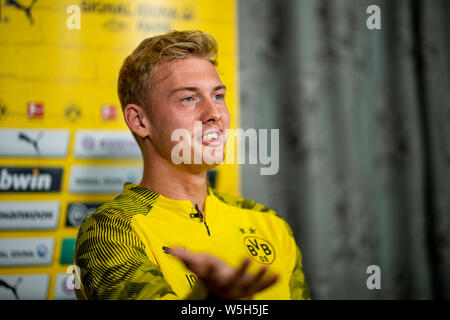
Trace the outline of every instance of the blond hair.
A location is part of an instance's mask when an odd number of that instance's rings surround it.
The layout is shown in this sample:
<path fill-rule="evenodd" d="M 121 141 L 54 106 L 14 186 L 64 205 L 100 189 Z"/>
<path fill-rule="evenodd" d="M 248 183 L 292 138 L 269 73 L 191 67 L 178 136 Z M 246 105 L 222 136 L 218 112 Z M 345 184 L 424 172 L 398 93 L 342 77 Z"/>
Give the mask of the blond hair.
<path fill-rule="evenodd" d="M 145 108 L 150 108 L 150 103 L 149 98 L 152 85 L 152 75 L 155 69 L 159 64 L 176 59 L 182 59 L 191 56 L 197 56 L 209 60 L 212 64 L 217 65 L 217 41 L 210 35 L 201 31 L 171 31 L 165 34 L 147 38 L 141 42 L 137 48 L 125 59 L 123 64 L 119 73 L 118 86 L 118 93 L 120 102 L 123 110 L 129 104 L 135 104 Z"/>

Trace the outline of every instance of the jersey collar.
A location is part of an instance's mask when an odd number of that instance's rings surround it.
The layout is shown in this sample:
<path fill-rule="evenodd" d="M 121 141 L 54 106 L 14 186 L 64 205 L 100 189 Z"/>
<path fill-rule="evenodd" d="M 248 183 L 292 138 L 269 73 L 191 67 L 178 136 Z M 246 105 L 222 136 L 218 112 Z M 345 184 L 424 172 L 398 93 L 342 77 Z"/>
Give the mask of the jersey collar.
<path fill-rule="evenodd" d="M 183 218 L 192 219 L 191 214 L 196 214 L 195 206 L 188 200 L 177 200 L 168 198 L 154 191 L 148 189 L 138 184 L 126 183 L 124 187 L 124 193 L 143 203 L 151 208 L 155 205 L 171 212 Z M 205 200 L 205 209 L 202 213 L 205 220 L 212 221 L 214 218 L 217 210 L 217 206 L 220 205 L 220 200 L 215 195 L 211 187 L 208 184 L 208 194 Z"/>

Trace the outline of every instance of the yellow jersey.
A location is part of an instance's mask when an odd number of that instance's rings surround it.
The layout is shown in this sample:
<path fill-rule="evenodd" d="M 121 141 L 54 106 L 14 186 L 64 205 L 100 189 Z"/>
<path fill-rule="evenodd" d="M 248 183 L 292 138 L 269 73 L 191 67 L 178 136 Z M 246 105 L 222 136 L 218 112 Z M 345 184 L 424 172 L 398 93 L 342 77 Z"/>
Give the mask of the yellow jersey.
<path fill-rule="evenodd" d="M 81 271 L 81 288 L 76 290 L 77 299 L 191 299 L 202 298 L 201 293 L 196 294 L 197 277 L 177 258 L 169 254 L 167 249 L 175 246 L 183 247 L 192 252 L 208 253 L 237 268 L 247 256 L 253 262 L 250 267 L 251 272 L 257 270 L 259 266 L 268 265 L 269 271 L 279 275 L 277 282 L 266 289 L 255 294 L 252 298 L 265 300 L 284 299 L 310 299 L 310 294 L 303 270 L 301 253 L 295 241 L 291 228 L 275 211 L 253 201 L 240 197 L 223 194 L 208 186 L 208 194 L 205 200 L 205 209 L 203 213 L 188 200 L 172 200 L 139 185 L 126 183 L 122 194 L 100 207 L 85 219 L 80 227 L 75 248 L 75 264 Z"/>

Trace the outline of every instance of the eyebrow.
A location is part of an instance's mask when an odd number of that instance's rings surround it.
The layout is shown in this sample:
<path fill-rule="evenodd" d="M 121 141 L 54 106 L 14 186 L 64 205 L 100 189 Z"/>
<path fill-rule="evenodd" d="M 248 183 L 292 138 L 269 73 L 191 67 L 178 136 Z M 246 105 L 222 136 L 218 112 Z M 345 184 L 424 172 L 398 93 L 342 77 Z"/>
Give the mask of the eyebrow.
<path fill-rule="evenodd" d="M 173 89 L 169 95 L 169 97 L 176 93 L 176 92 L 181 91 L 190 91 L 197 92 L 201 90 L 197 87 L 180 87 L 180 88 Z M 217 85 L 219 86 L 214 87 L 212 91 L 217 91 L 222 89 L 226 90 L 226 86 L 222 85 Z"/>

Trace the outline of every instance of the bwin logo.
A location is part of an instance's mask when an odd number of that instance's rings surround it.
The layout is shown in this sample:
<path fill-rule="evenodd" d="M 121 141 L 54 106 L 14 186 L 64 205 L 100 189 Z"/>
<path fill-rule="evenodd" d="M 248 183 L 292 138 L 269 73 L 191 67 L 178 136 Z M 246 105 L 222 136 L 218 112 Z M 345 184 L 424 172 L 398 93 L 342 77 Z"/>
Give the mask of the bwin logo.
<path fill-rule="evenodd" d="M 31 173 L 12 173 L 8 172 L 8 169 L 4 168 L 1 170 L 0 181 L 0 190 L 5 191 L 22 191 L 26 190 L 35 191 L 47 191 L 51 189 L 52 183 L 52 176 L 47 173 L 40 173 L 38 169 L 33 169 Z"/>

